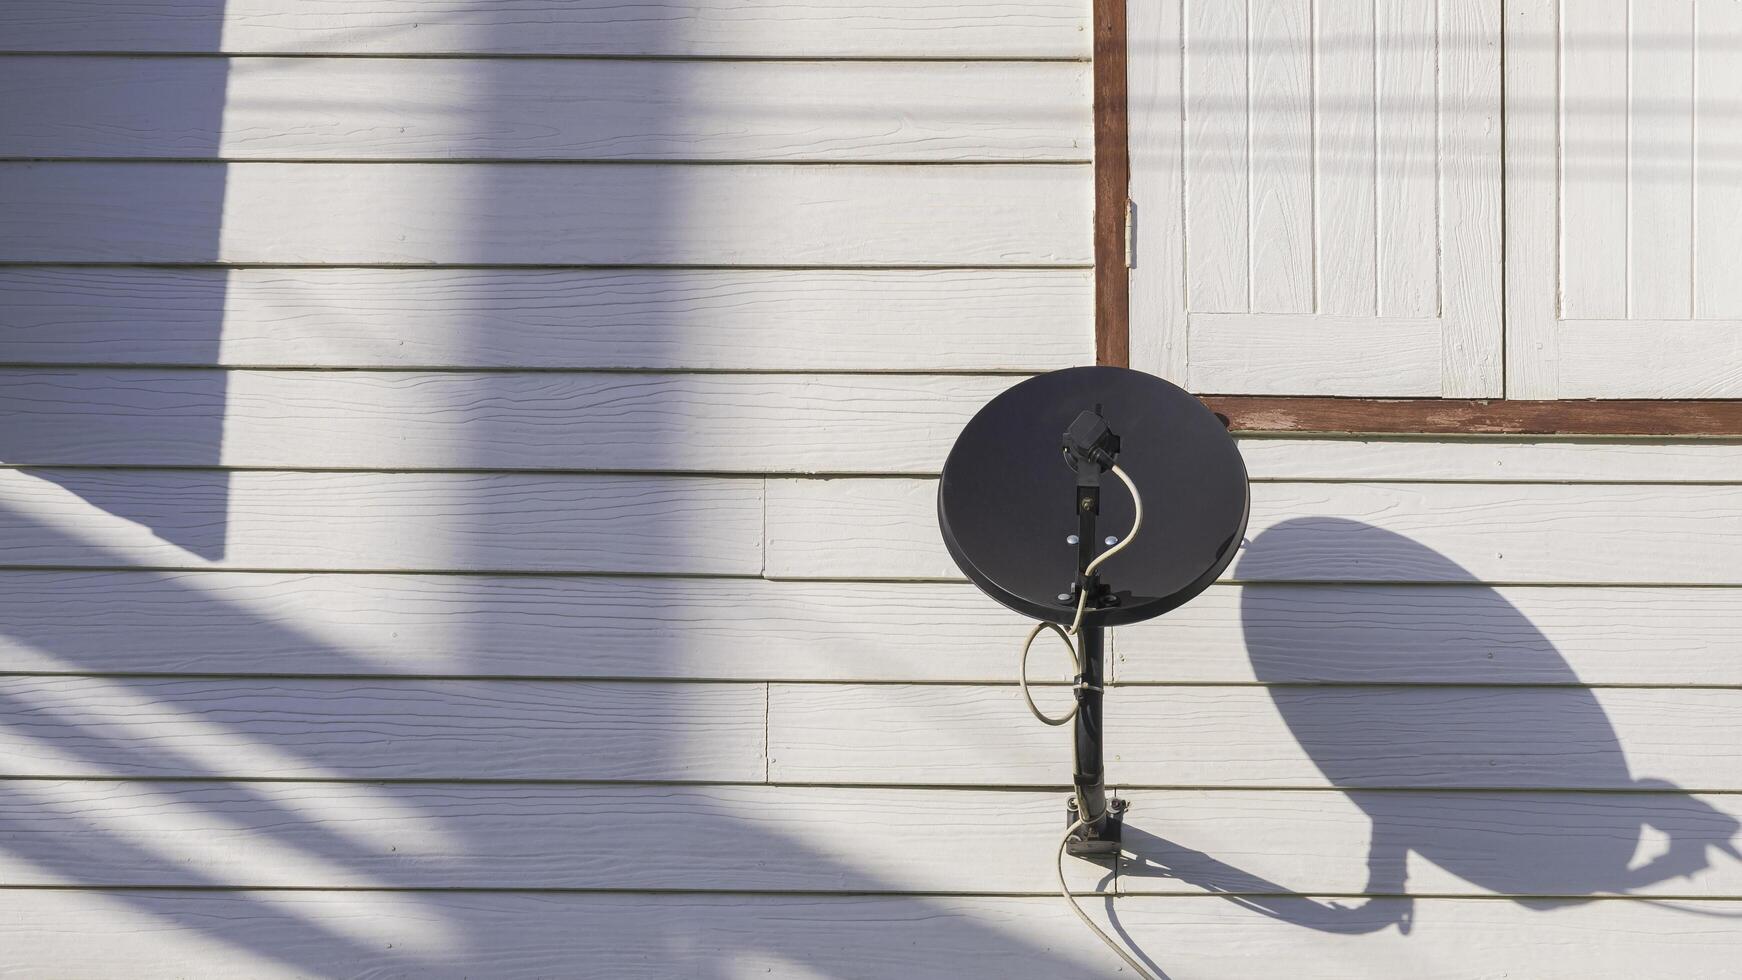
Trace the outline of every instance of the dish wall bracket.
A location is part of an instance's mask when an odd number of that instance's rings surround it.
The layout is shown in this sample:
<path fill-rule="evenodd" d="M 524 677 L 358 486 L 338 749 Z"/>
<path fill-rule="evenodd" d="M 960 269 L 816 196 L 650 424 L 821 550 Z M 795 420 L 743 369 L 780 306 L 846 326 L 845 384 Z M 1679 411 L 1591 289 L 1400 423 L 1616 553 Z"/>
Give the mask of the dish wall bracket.
<path fill-rule="evenodd" d="M 1062 445 L 1065 461 L 1077 474 L 1073 508 L 1078 518 L 1076 582 L 1060 599 L 1074 609 L 1085 594 L 1084 617 L 1078 633 L 1079 671 L 1073 685 L 1076 700 L 1073 781 L 1075 792 L 1067 804 L 1067 822 L 1074 825 L 1080 817 L 1084 824 L 1066 843 L 1067 854 L 1094 859 L 1119 855 L 1125 801 L 1108 799 L 1105 783 L 1103 740 L 1103 701 L 1105 666 L 1105 630 L 1100 625 L 1090 625 L 1095 612 L 1118 605 L 1118 597 L 1101 582 L 1099 575 L 1086 572 L 1097 553 L 1097 521 L 1100 511 L 1101 475 L 1114 464 L 1121 442 L 1096 407 L 1094 412 L 1083 411 L 1065 432 Z"/>

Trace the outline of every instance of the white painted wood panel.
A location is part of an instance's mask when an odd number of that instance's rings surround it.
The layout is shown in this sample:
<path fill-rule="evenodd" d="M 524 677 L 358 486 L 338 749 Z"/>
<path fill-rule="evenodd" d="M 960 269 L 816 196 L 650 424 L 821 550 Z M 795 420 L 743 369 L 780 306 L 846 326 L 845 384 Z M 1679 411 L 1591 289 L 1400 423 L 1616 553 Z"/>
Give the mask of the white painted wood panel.
<path fill-rule="evenodd" d="M 1314 141 L 1314 260 L 1318 309 L 1327 315 L 1372 317 L 1377 314 L 1377 229 L 1375 135 L 1378 114 L 1374 111 L 1377 72 L 1374 21 L 1375 4 L 1361 0 L 1318 0 L 1314 4 L 1312 123 Z"/>
<path fill-rule="evenodd" d="M 706 890 L 1041 893 L 1057 887 L 1053 869 L 1041 858 L 1057 843 L 1063 802 L 1053 793 L 782 787 L 581 785 L 106 782 L 15 780 L 0 783 L 0 825 L 7 829 L 0 869 L 8 885 L 353 888 L 538 888 L 594 890 Z M 1113 874 L 1105 863 L 1071 862 L 1073 888 L 1106 887 Z"/>
<path fill-rule="evenodd" d="M 1733 655 L 1742 645 L 1742 590 L 1693 588 L 1327 585 L 1221 585 L 1159 620 L 1115 629 L 1112 644 L 1119 683 L 1455 683 L 1476 684 L 1732 686 L 1742 683 L 1742 660 Z"/>
<path fill-rule="evenodd" d="M 1311 2 L 1307 0 L 1275 0 L 1249 7 L 1249 145 L 1250 192 L 1248 223 L 1251 246 L 1250 308 L 1253 313 L 1310 314 L 1316 310 L 1313 267 L 1313 197 L 1311 161 L 1313 149 Z"/>
<path fill-rule="evenodd" d="M 1523 438 L 1456 439 L 1437 440 L 1370 438 L 1271 438 L 1247 436 L 1236 441 L 1253 480 L 1510 482 L 1615 483 L 1742 482 L 1742 443 L 1716 440 L 1554 440 Z"/>
<path fill-rule="evenodd" d="M 649 61 L 545 59 L 101 58 L 0 58 L 0 156 L 117 158 L 427 160 L 433 159 L 795 161 L 1088 161 L 1092 144 L 1088 67 L 1082 63 Z"/>
<path fill-rule="evenodd" d="M 1742 691 L 1501 687 L 1119 687 L 1106 695 L 1107 781 L 1117 785 L 1176 787 L 1534 789 L 1735 791 L 1742 788 L 1742 752 L 1726 734 L 1742 721 Z M 1070 734 L 1034 723 L 1015 686 L 774 685 L 769 689 L 769 777 L 775 781 L 869 784 L 1068 786 Z"/>
<path fill-rule="evenodd" d="M 1439 109 L 1437 94 L 1440 48 L 1435 0 L 1398 0 L 1374 5 L 1376 69 L 1375 80 L 1375 137 L 1378 279 L 1378 311 L 1380 317 L 1432 317 L 1440 309 L 1437 235 L 1424 234 L 1430 229 L 1443 230 L 1436 199 Z"/>
<path fill-rule="evenodd" d="M 1307 327 L 1299 317 L 1274 315 L 1194 314 L 1191 318 L 1190 367 L 1191 390 L 1201 393 L 1278 394 L 1300 393 L 1306 384 L 1315 395 L 1358 396 L 1382 390 L 1391 396 L 1438 397 L 1442 392 L 1444 324 L 1437 318 L 1379 319 L 1370 316 L 1316 316 Z"/>
<path fill-rule="evenodd" d="M 525 779 L 761 781 L 764 773 L 765 686 L 754 684 L 623 684 L 528 681 L 361 681 L 344 679 L 202 680 L 17 677 L 0 679 L 0 696 L 9 707 L 0 730 L 0 774 L 9 776 L 348 779 Z"/>
<path fill-rule="evenodd" d="M 14 0 L 7 10 L 7 50 L 49 50 L 261 54 L 542 54 L 549 56 L 870 57 L 1089 57 L 1089 4 L 1083 0 L 998 0 L 992 3 L 935 3 L 930 0 L 884 0 L 870 9 L 847 0 L 684 0 L 680 3 L 606 0 L 537 0 L 508 9 L 474 0 L 383 0 L 335 5 L 317 0 L 152 0 L 143 4 L 115 0 Z"/>
<path fill-rule="evenodd" d="M 1628 91 L 1627 118 L 1628 223 L 1627 227 L 1628 291 L 1627 318 L 1691 319 L 1693 231 L 1692 172 L 1694 0 L 1654 0 L 1646 3 L 1629 3 L 1627 42 Z M 1568 20 L 1579 16 L 1570 4 L 1562 13 Z M 1561 96 L 1567 100 L 1581 97 L 1576 91 Z"/>
<path fill-rule="evenodd" d="M 1742 585 L 1742 564 L 1725 530 L 1742 520 L 1742 502 L 1731 485 L 1660 485 L 1254 483 L 1246 551 L 1226 575 L 1241 581 L 1447 582 Z M 832 578 L 955 579 L 961 577 L 936 534 L 934 481 L 843 479 L 768 482 L 767 573 L 774 578 Z"/>
<path fill-rule="evenodd" d="M 1737 246 L 1733 134 L 1742 115 L 1733 94 L 1738 83 L 1733 54 L 1742 34 L 1742 19 L 1729 4 L 1595 2 L 1568 3 L 1509 0 L 1507 142 L 1508 396 L 1518 398 L 1731 398 L 1742 396 L 1737 335 L 1742 303 L 1733 302 Z"/>
<path fill-rule="evenodd" d="M 1132 194 L 1139 216 L 1131 298 L 1133 366 L 1163 375 L 1195 391 L 1238 394 L 1433 397 L 1490 397 L 1502 391 L 1500 101 L 1500 4 L 1284 4 L 1253 6 L 1193 0 L 1176 17 L 1169 6 L 1133 16 Z"/>
<path fill-rule="evenodd" d="M 755 579 L 189 572 L 0 571 L 0 672 L 253 675 L 579 677 L 690 679 L 1007 680 L 1024 626 L 1004 609 L 966 584 L 774 583 Z M 1036 680 L 1047 659 L 1036 655 Z"/>
<path fill-rule="evenodd" d="M 22 262 L 625 265 L 1089 265 L 1092 261 L 1090 223 L 1092 188 L 1086 165 L 989 165 L 977 167 L 602 164 L 590 166 L 116 162 L 0 163 L 0 262 Z"/>
<path fill-rule="evenodd" d="M 473 0 L 378 0 L 365 4 L 332 4 L 309 0 L 147 0 L 14 0 L 8 5 L 6 50 L 282 54 L 531 54 L 559 56 L 902 57 L 1088 58 L 1090 7 L 1084 0 L 995 0 L 989 3 L 939 4 L 930 0 L 882 0 L 870 9 L 851 0 L 683 0 L 677 4 L 641 0 L 536 0 L 509 8 Z"/>
<path fill-rule="evenodd" d="M 1184 0 L 1184 25 L 1153 21 L 1162 36 L 1133 38 L 1138 55 L 1174 45 L 1176 32 L 1185 39 L 1183 89 L 1174 93 L 1176 108 L 1184 119 L 1185 166 L 1182 189 L 1175 196 L 1184 199 L 1185 300 L 1192 311 L 1224 313 L 1249 312 L 1251 291 L 1250 158 L 1250 86 L 1247 41 L 1250 33 L 1248 5 Z M 1141 181 L 1133 182 L 1133 197 L 1146 212 L 1170 210 L 1170 202 L 1150 200 Z M 1133 311 L 1132 330 L 1150 314 Z M 1140 270 L 1139 277 L 1156 274 Z M 1155 270 L 1165 276 L 1173 270 Z"/>
<path fill-rule="evenodd" d="M 240 472 L 109 470 L 47 471 L 0 470 L 0 526 L 8 543 L 2 560 L 6 566 L 141 567 L 208 569 L 627 572 L 757 575 L 761 570 L 762 483 L 751 479 L 554 475 Z"/>
<path fill-rule="evenodd" d="M 1052 869 L 1034 858 L 1055 843 L 1060 803 L 1058 793 L 813 787 L 738 787 L 162 782 L 10 781 L 0 785 L 0 814 L 10 842 L 0 861 L 11 886 L 367 888 L 554 888 L 579 890 L 1037 893 L 1052 888 Z M 1666 894 L 1733 898 L 1742 893 L 1742 867 L 1719 852 L 1737 825 L 1733 797 L 1640 793 L 1614 794 L 1131 790 L 1133 832 L 1116 886 L 1120 894 L 1358 893 L 1367 889 L 1375 822 L 1384 822 L 1385 849 L 1376 872 L 1407 895 L 1492 895 Z M 1646 826 L 1665 833 L 1675 845 L 1676 882 L 1661 877 L 1670 863 L 1628 870 Z M 1074 889 L 1109 888 L 1106 866 L 1070 861 Z M 342 819 L 342 835 L 326 829 Z"/>
<path fill-rule="evenodd" d="M 1121 894 L 1207 893 L 1212 894 L 1359 894 L 1571 896 L 1656 895 L 1737 897 L 1742 894 L 1742 864 L 1733 855 L 1739 808 L 1736 796 L 1651 793 L 1516 793 L 1193 791 L 1135 791 L 1124 794 L 1133 806 L 1118 888 Z"/>
<path fill-rule="evenodd" d="M 1117 958 L 1092 938 L 1058 897 L 757 896 L 383 893 L 376 892 L 14 891 L 0 893 L 0 929 L 10 940 L 5 963 L 24 974 L 51 973 L 74 957 L 96 972 L 151 978 L 242 974 L 265 978 L 360 972 L 530 977 L 589 972 L 635 980 L 710 974 L 729 962 L 737 974 L 808 978 L 907 978 L 949 980 L 978 973 L 1021 980 L 1101 980 L 1119 969 Z M 1111 902 L 1119 928 L 1153 962 L 1180 979 L 1242 976 L 1256 963 L 1287 964 L 1288 976 L 1312 980 L 1347 980 L 1351 975 L 1410 976 L 1433 980 L 1507 977 L 1653 976 L 1671 961 L 1681 976 L 1715 978 L 1728 975 L 1742 945 L 1728 921 L 1735 903 L 1596 901 L 1546 909 L 1490 899 L 1375 899 L 1366 904 L 1288 894 L 1251 904 L 1195 896 L 1122 898 Z M 1106 923 L 1107 906 L 1097 902 L 1091 913 Z M 1386 926 L 1405 920 L 1409 934 Z"/>
<path fill-rule="evenodd" d="M 1047 370 L 1081 363 L 1092 350 L 1092 274 L 1087 270 L 529 270 L 101 268 L 0 268 L 0 362 L 11 364 L 77 363 L 302 367 L 591 368 L 744 370 Z"/>
<path fill-rule="evenodd" d="M 0 369 L 0 413 L 15 420 L 0 440 L 0 461 L 13 465 L 211 465 L 293 468 L 442 469 L 524 468 L 776 472 L 936 472 L 962 427 L 980 406 L 1016 382 L 1008 377 L 787 374 L 774 375 L 385 372 Z"/>

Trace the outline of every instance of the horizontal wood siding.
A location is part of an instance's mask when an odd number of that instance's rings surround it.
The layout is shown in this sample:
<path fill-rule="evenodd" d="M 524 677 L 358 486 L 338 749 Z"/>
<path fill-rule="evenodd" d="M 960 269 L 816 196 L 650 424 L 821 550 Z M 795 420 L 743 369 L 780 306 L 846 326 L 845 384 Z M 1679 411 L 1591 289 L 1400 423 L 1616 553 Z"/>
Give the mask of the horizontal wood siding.
<path fill-rule="evenodd" d="M 0 971 L 23 975 L 1101 977 L 1114 963 L 1051 893 L 1069 739 L 1030 720 L 1012 680 L 1023 622 L 961 581 L 935 533 L 935 474 L 976 407 L 1027 375 L 1094 359 L 1087 0 L 546 1 L 14 0 L 0 20 L 0 699 Z M 1070 883 L 1169 976 L 1646 976 L 1723 976 L 1737 957 L 1738 868 L 1741 568 L 1731 551 L 1742 444 L 1617 441 L 1242 438 L 1255 483 L 1250 543 L 1226 580 L 1166 619 L 1117 631 L 1107 709 L 1111 773 L 1135 805 L 1120 865 L 1069 862 Z M 1031 665 L 1047 706 L 1068 699 L 1066 657 L 1049 647 Z M 1302 62 L 1273 63 L 1254 76 L 1266 92 L 1301 81 Z M 1261 32 L 1324 28 L 1295 5 Z"/>

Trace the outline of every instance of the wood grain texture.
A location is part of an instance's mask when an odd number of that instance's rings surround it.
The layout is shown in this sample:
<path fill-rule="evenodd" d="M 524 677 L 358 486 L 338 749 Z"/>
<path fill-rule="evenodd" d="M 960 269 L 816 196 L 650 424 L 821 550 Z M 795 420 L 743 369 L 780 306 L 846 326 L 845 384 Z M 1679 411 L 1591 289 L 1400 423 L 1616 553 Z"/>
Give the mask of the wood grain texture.
<path fill-rule="evenodd" d="M 408 571 L 528 571 L 749 574 L 761 572 L 761 480 L 482 474 L 223 473 L 204 471 L 0 471 L 0 525 L 8 543 L 3 563 L 10 566 L 309 569 Z"/>
<path fill-rule="evenodd" d="M 585 56 L 1087 58 L 1089 11 L 1083 0 L 997 0 L 991 3 L 940 4 L 927 0 L 884 0 L 871 9 L 848 0 L 684 0 L 680 3 L 608 0 L 535 0 L 510 9 L 468 0 L 379 0 L 365 4 L 326 4 L 295 0 L 233 0 L 214 6 L 191 0 L 19 0 L 9 5 L 6 50 L 282 54 L 519 54 Z"/>
<path fill-rule="evenodd" d="M 760 781 L 763 777 L 765 690 L 761 685 L 664 685 L 532 681 L 160 680 L 71 677 L 0 678 L 0 697 L 7 705 L 0 773 L 7 776 L 352 779 L 528 779 Z"/>
<path fill-rule="evenodd" d="M 0 362 L 15 364 L 95 363 L 193 366 L 688 369 L 727 370 L 1047 370 L 1084 362 L 1092 351 L 1092 274 L 1085 270 L 937 270 L 693 271 L 330 269 L 96 269 L 43 267 L 0 269 Z"/>
<path fill-rule="evenodd" d="M 133 783 L 31 780 L 0 783 L 0 824 L 7 831 L 0 866 L 8 885 L 350 888 L 532 888 L 577 889 L 1040 893 L 1057 887 L 1051 866 L 1036 858 L 1055 846 L 1063 803 L 1055 793 L 781 787 L 294 783 L 273 785 L 208 782 Z M 1072 886 L 1089 892 L 1113 877 L 1106 863 L 1071 862 Z"/>
<path fill-rule="evenodd" d="M 1246 435 L 1236 440 L 1251 479 L 1269 481 L 1285 480 L 1447 482 L 1594 482 L 1615 483 L 1742 482 L 1742 442 L 1709 440 L 1556 440 L 1521 438 L 1414 439 L 1277 437 Z"/>
<path fill-rule="evenodd" d="M 708 974 L 727 961 L 739 972 L 813 978 L 950 980 L 974 973 L 1024 980 L 1105 978 L 1119 968 L 1113 953 L 1086 938 L 1082 925 L 1056 896 L 980 898 L 475 894 L 468 895 L 343 892 L 16 891 L 1 893 L 0 929 L 9 938 L 7 964 L 24 973 L 53 973 L 73 962 L 93 973 L 122 973 L 143 979 L 241 973 L 264 978 L 369 972 L 448 978 L 475 975 L 534 977 L 586 972 L 637 980 Z M 1346 980 L 1353 972 L 1443 980 L 1504 977 L 1651 976 L 1671 961 L 1681 975 L 1717 978 L 1728 974 L 1742 944 L 1728 922 L 1734 902 L 1690 901 L 1665 908 L 1614 899 L 1545 909 L 1489 899 L 1375 900 L 1365 905 L 1287 894 L 1252 906 L 1197 896 L 1122 898 L 1111 902 L 1119 929 L 1150 959 L 1178 978 L 1238 977 L 1257 963 L 1287 963 L 1289 975 L 1307 980 Z M 1409 918 L 1410 934 L 1378 927 Z M 1098 902 L 1091 913 L 1104 923 L 1108 907 Z"/>
<path fill-rule="evenodd" d="M 1552 399 L 1557 397 L 1558 328 L 1561 277 L 1559 209 L 1551 204 L 1558 195 L 1560 130 L 1557 112 L 1543 110 L 1558 101 L 1560 89 L 1560 0 L 1504 0 L 1504 170 L 1505 392 L 1507 399 Z"/>
<path fill-rule="evenodd" d="M 1629 190 L 1627 169 L 1629 61 L 1627 35 L 1630 0 L 1597 0 L 1561 7 L 1557 37 L 1561 79 L 1555 111 L 1532 114 L 1559 125 L 1559 267 L 1562 280 L 1558 316 L 1625 319 L 1627 315 Z M 1534 147 L 1535 156 L 1552 157 L 1549 145 Z"/>
<path fill-rule="evenodd" d="M 1731 399 L 1742 397 L 1742 322 L 1731 320 L 1584 319 L 1560 321 L 1559 392 L 1565 398 L 1621 399 L 1628 398 Z M 1702 226 L 1719 223 L 1708 219 Z"/>
<path fill-rule="evenodd" d="M 1260 314 L 1302 314 L 1316 312 L 1313 239 L 1314 213 L 1312 146 L 1313 130 L 1311 10 L 1310 0 L 1277 0 L 1250 7 L 1248 24 L 1249 202 L 1248 211 L 1251 311 Z"/>
<path fill-rule="evenodd" d="M 1318 311 L 1331 316 L 1377 316 L 1376 198 L 1375 111 L 1376 60 L 1375 4 L 1361 0 L 1321 0 L 1313 5 L 1314 37 L 1312 50 L 1313 115 L 1314 265 Z"/>
<path fill-rule="evenodd" d="M 751 579 L 165 572 L 11 571 L 0 574 L 0 672 L 256 675 L 586 677 L 689 679 L 1008 680 L 1023 622 L 966 584 L 773 583 Z M 1052 660 L 1036 655 L 1036 679 Z M 949 657 L 936 656 L 939 643 L 949 646 Z"/>
<path fill-rule="evenodd" d="M 1537 396 L 1499 400 L 1441 399 L 1370 399 L 1252 396 L 1211 396 L 1205 402 L 1237 431 L 1272 432 L 1452 435 L 1528 435 L 1686 437 L 1742 437 L 1742 400 L 1537 400 Z"/>
<path fill-rule="evenodd" d="M 1441 287 L 1437 238 L 1441 225 L 1437 195 L 1439 151 L 1437 140 L 1439 113 L 1437 85 L 1440 41 L 1437 7 L 1433 0 L 1401 0 L 1375 6 L 1376 97 L 1376 196 L 1378 220 L 1378 308 L 1380 317 L 1432 317 L 1441 313 Z"/>
<path fill-rule="evenodd" d="M 1727 538 L 1713 531 L 1742 518 L 1735 488 L 1721 485 L 1389 484 L 1255 482 L 1246 539 L 1253 543 L 1225 576 L 1240 581 L 1455 582 L 1742 585 L 1742 566 Z M 777 578 L 830 578 L 957 579 L 960 575 L 936 534 L 934 481 L 846 479 L 768 482 L 767 575 Z"/>
<path fill-rule="evenodd" d="M 1626 36 L 1628 74 L 1626 168 L 1628 180 L 1626 242 L 1628 284 L 1626 317 L 1648 319 L 1687 319 L 1692 316 L 1694 235 L 1693 168 L 1693 67 L 1695 0 L 1659 0 L 1653 4 L 1629 5 Z"/>
<path fill-rule="evenodd" d="M 1742 647 L 1742 591 L 1727 589 L 1537 587 L 1337 585 L 1222 585 L 1217 585 L 1164 618 L 1113 631 L 1114 675 L 1121 684 L 1146 683 L 1433 683 L 1474 684 L 1728 686 L 1742 684 L 1742 664 L 1729 652 Z"/>
<path fill-rule="evenodd" d="M 1098 364 L 1125 367 L 1130 363 L 1129 336 L 1130 308 L 1127 242 L 1130 205 L 1130 161 L 1127 94 L 1127 4 L 1122 0 L 1094 0 L 1093 102 L 1095 183 L 1094 240 L 1096 279 L 1096 360 Z"/>
<path fill-rule="evenodd" d="M 1106 740 L 1110 785 L 1185 787 L 1645 790 L 1733 791 L 1742 788 L 1742 753 L 1724 734 L 1742 720 L 1742 691 L 1488 687 L 1120 687 L 1107 695 Z M 774 685 L 770 686 L 768 769 L 773 781 L 879 784 L 1061 786 L 1069 779 L 1071 745 L 1059 732 L 1034 723 L 1015 686 Z"/>
<path fill-rule="evenodd" d="M 0 262 L 247 263 L 428 265 L 432 264 L 1090 266 L 1092 186 L 1087 167 L 1079 165 L 988 165 L 981 167 L 792 166 L 776 165 L 709 166 L 604 164 L 583 167 L 500 164 L 90 163 L 0 163 Z"/>
<path fill-rule="evenodd" d="M 1237 314 L 1193 314 L 1190 318 L 1190 390 L 1203 393 L 1286 394 L 1307 391 L 1324 396 L 1396 395 L 1403 397 L 1438 397 L 1442 392 L 1442 355 L 1444 322 L 1436 318 L 1310 317 Z"/>
<path fill-rule="evenodd" d="M 945 62 L 809 62 L 472 59 L 174 58 L 1 58 L 0 157 L 419 160 L 976 161 L 1089 161 L 1091 157 L 1090 79 L 1087 66 L 1077 63 Z"/>
<path fill-rule="evenodd" d="M 1185 168 L 1183 203 L 1186 308 L 1193 312 L 1250 312 L 1250 192 L 1249 9 L 1241 4 L 1193 2 L 1184 3 L 1184 70 L 1181 93 Z M 1147 45 L 1166 44 L 1165 37 L 1139 40 Z"/>
<path fill-rule="evenodd" d="M 980 406 L 1015 383 L 1004 377 L 945 376 L 490 373 L 431 373 L 0 369 L 0 412 L 16 420 L 0 441 L 0 459 L 12 465 L 208 465 L 221 465 L 293 468 L 526 468 L 780 472 L 935 472 L 961 429 Z M 222 426 L 222 447 L 213 447 L 213 432 Z"/>
<path fill-rule="evenodd" d="M 1185 165 L 1182 75 L 1184 52 L 1177 39 L 1182 27 L 1183 0 L 1156 0 L 1128 6 L 1128 46 L 1138 54 L 1127 61 L 1128 95 L 1127 138 L 1130 169 L 1128 192 L 1135 221 L 1131 233 L 1135 263 L 1127 277 L 1129 365 L 1182 385 L 1188 384 L 1187 347 L 1189 325 L 1186 313 L 1184 181 Z"/>

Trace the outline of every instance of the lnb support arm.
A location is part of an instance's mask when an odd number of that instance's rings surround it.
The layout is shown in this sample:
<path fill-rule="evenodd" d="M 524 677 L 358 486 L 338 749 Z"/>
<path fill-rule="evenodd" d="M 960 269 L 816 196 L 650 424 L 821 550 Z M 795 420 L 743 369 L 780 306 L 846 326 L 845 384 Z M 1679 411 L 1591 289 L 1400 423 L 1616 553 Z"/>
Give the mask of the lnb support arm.
<path fill-rule="evenodd" d="M 1075 791 L 1067 806 L 1067 824 L 1084 823 L 1066 844 L 1067 853 L 1088 858 L 1116 858 L 1120 850 L 1124 801 L 1106 797 L 1103 743 L 1103 696 L 1105 657 L 1105 629 L 1086 620 L 1079 628 L 1079 673 L 1073 686 L 1077 705 L 1075 717 L 1073 782 Z M 1073 506 L 1078 519 L 1077 576 L 1068 597 L 1073 608 L 1086 597 L 1085 610 L 1099 609 L 1113 600 L 1098 574 L 1087 571 L 1097 552 L 1097 520 L 1099 515 L 1101 475 L 1115 464 L 1121 441 L 1097 410 L 1081 412 L 1064 434 L 1062 448 L 1066 463 L 1077 473 Z"/>

